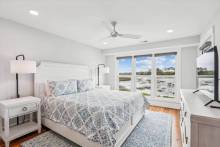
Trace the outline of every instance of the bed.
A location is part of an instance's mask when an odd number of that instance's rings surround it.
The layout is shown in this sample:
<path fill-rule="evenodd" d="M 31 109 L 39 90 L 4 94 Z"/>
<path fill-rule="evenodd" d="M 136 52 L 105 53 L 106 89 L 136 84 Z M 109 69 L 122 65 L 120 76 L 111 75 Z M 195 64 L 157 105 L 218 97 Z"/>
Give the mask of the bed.
<path fill-rule="evenodd" d="M 35 88 L 34 92 L 36 97 L 40 97 L 42 100 L 42 124 L 50 129 L 83 147 L 96 147 L 109 146 L 120 147 L 138 123 L 143 116 L 145 107 L 143 98 L 141 94 L 135 93 L 124 92 L 105 90 L 99 89 L 95 89 L 81 93 L 70 94 L 57 97 L 51 96 L 49 97 L 45 96 L 45 85 L 48 80 L 57 80 L 78 79 L 76 80 L 85 79 L 95 79 L 96 76 L 94 71 L 90 69 L 86 66 L 67 64 L 48 62 L 41 62 L 37 69 L 37 73 L 35 75 Z M 81 122 L 77 119 L 80 115 Z"/>

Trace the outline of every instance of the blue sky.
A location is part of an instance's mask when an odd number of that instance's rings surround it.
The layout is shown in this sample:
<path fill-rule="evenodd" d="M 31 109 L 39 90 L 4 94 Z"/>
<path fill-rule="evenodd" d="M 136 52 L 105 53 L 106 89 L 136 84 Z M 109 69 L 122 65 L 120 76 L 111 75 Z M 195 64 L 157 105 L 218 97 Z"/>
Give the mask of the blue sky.
<path fill-rule="evenodd" d="M 175 67 L 176 55 L 168 55 L 164 56 L 160 56 L 156 57 L 156 63 L 157 67 L 161 68 L 162 69 L 170 67 Z M 151 69 L 151 61 L 152 57 L 148 56 L 141 56 L 136 58 L 136 71 L 149 71 L 147 70 Z M 119 65 L 118 63 L 119 71 L 120 73 L 127 72 L 131 72 L 131 58 L 122 58 L 124 59 L 119 59 Z"/>
<path fill-rule="evenodd" d="M 120 63 L 118 65 L 119 73 L 130 72 L 131 72 L 131 58 L 122 58 L 121 60 L 120 58 L 118 62 Z"/>
<path fill-rule="evenodd" d="M 137 57 L 136 60 L 136 71 L 138 72 L 143 71 L 147 71 L 151 69 L 152 63 L 151 64 L 152 57 L 148 56 L 144 56 L 140 57 Z"/>
<path fill-rule="evenodd" d="M 176 55 L 166 55 L 162 56 L 157 56 L 156 59 L 156 64 L 157 68 L 163 69 L 171 67 L 175 67 L 176 61 Z"/>

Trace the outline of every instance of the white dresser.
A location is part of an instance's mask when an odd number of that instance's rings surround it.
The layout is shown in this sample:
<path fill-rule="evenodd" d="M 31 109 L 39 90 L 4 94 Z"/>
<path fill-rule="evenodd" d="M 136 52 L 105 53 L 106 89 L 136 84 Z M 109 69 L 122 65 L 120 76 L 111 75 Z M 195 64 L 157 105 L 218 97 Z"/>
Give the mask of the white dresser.
<path fill-rule="evenodd" d="M 203 105 L 206 103 L 210 100 L 209 98 L 205 96 L 200 93 L 193 94 L 194 90 L 186 89 L 181 89 L 180 94 L 181 92 L 181 104 L 180 119 L 181 131 L 183 147 L 220 147 L 220 109 L 216 109 L 205 106 Z"/>
<path fill-rule="evenodd" d="M 41 129 L 41 122 L 40 103 L 40 98 L 33 97 L 29 96 L 31 97 L 25 97 L 21 98 L 4 100 L 0 101 L 0 135 L 3 140 L 4 140 L 5 144 L 6 147 L 9 147 L 9 143 L 10 141 L 27 134 L 36 130 L 40 133 Z M 18 126 L 9 127 L 9 120 L 12 118 L 18 117 L 19 116 L 26 115 L 29 114 L 30 116 L 30 121 L 22 124 L 16 125 Z M 33 119 L 33 113 L 36 112 L 37 112 L 37 122 L 34 122 Z"/>

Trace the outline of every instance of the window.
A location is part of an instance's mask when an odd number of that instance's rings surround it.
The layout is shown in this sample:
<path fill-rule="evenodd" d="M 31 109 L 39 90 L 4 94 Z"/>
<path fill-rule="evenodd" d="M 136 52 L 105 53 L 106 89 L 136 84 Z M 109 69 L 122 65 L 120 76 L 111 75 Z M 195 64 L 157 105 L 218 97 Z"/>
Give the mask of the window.
<path fill-rule="evenodd" d="M 139 91 L 143 93 L 143 95 L 148 96 L 152 95 L 151 94 L 152 85 L 151 87 L 152 79 L 152 56 L 150 55 L 142 55 L 140 56 L 135 56 L 136 68 L 136 76 L 135 81 L 136 79 L 135 88 L 136 86 L 136 91 Z"/>
<path fill-rule="evenodd" d="M 119 82 L 119 90 L 124 91 L 131 91 L 132 89 L 132 80 L 131 82 L 132 74 L 132 57 L 123 57 L 121 58 L 117 58 L 118 62 L 118 70 L 119 76 L 118 74 Z"/>
<path fill-rule="evenodd" d="M 165 54 L 157 54 L 155 55 L 156 65 L 156 95 L 157 97 L 170 98 L 174 98 L 176 93 L 176 87 L 175 89 L 176 83 L 175 77 L 176 61 L 176 53 L 167 53 Z"/>
<path fill-rule="evenodd" d="M 176 67 L 177 63 L 177 52 L 171 52 L 167 53 L 157 53 L 153 54 L 143 55 L 124 57 L 117 58 L 118 66 L 118 86 L 119 90 L 126 91 L 137 91 L 141 92 L 144 96 L 155 98 L 166 98 L 171 99 L 176 98 L 177 94 L 177 75 L 176 71 L 177 71 Z"/>

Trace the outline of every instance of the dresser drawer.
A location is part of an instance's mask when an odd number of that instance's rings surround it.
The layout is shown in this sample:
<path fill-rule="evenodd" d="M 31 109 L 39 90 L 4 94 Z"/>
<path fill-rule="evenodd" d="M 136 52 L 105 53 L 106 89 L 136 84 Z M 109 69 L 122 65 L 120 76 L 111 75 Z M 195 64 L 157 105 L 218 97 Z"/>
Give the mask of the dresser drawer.
<path fill-rule="evenodd" d="M 14 107 L 9 109 L 9 113 L 8 111 L 9 114 L 8 114 L 10 118 L 13 117 L 25 114 L 30 112 L 37 111 L 37 104 L 35 103 L 28 103 L 30 104 L 26 104 L 19 106 Z"/>

